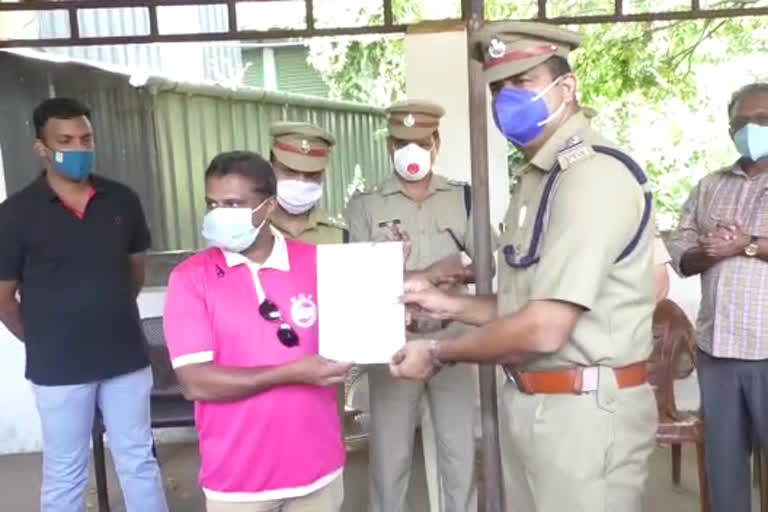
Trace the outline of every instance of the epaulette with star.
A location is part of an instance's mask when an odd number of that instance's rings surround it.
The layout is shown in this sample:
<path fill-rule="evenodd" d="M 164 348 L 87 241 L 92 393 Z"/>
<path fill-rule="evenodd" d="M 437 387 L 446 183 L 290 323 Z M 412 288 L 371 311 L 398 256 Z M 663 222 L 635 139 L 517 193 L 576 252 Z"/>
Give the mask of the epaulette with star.
<path fill-rule="evenodd" d="M 583 139 L 577 136 L 575 136 L 568 139 L 565 145 L 557 154 L 557 160 L 562 170 L 565 170 L 577 163 L 588 159 L 594 156 L 595 152 L 591 145 L 585 143 Z"/>
<path fill-rule="evenodd" d="M 365 187 L 367 188 L 357 190 L 353 195 L 353 197 L 358 195 L 362 196 L 369 195 L 379 192 L 380 188 L 379 185 L 377 185 L 370 187 Z"/>

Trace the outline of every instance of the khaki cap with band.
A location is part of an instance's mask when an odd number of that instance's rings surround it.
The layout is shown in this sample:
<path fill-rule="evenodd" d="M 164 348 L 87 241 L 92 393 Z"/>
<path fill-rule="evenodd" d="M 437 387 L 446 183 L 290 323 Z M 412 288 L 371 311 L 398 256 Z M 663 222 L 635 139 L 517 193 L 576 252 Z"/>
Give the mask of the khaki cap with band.
<path fill-rule="evenodd" d="M 563 29 L 552 24 L 524 22 L 503 22 L 493 24 L 480 32 L 476 38 L 478 42 L 476 58 L 482 59 L 486 82 L 491 83 L 520 74 L 544 62 L 554 56 L 567 58 L 570 52 L 579 46 L 581 37 L 578 33 Z"/>
<path fill-rule="evenodd" d="M 396 103 L 387 108 L 389 134 L 397 139 L 408 140 L 418 140 L 432 135 L 439 127 L 440 120 L 445 114 L 444 108 L 437 104 L 424 100 L 408 100 Z"/>
<path fill-rule="evenodd" d="M 311 173 L 323 171 L 327 167 L 331 148 L 335 143 L 335 138 L 329 132 L 318 126 L 309 123 L 295 122 L 279 122 L 272 125 L 270 133 L 273 138 L 271 149 L 277 161 L 294 171 Z"/>

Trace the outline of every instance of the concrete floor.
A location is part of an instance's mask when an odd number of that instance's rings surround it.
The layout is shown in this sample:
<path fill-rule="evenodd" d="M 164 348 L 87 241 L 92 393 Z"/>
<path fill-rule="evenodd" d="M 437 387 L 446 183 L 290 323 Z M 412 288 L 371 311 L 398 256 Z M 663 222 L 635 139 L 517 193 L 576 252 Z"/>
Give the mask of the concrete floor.
<path fill-rule="evenodd" d="M 670 454 L 668 449 L 659 447 L 652 457 L 645 512 L 700 512 L 695 452 L 691 446 L 683 447 L 682 478 L 680 487 L 674 487 L 671 481 Z M 204 512 L 204 501 L 197 484 L 197 472 L 199 461 L 195 444 L 188 442 L 160 444 L 159 455 L 170 505 L 171 512 Z M 0 512 L 35 512 L 38 508 L 41 454 L 0 455 Z M 344 476 L 345 482 L 345 500 L 343 512 L 365 512 L 367 507 L 368 456 L 365 444 L 350 450 Z M 428 512 L 428 505 L 421 443 L 417 441 L 414 466 L 408 497 L 408 508 L 405 512 Z M 699 403 L 698 391 L 694 373 L 690 378 L 677 382 L 675 392 L 680 409 L 697 410 Z M 110 501 L 113 512 L 125 512 L 116 478 L 112 470 L 112 464 L 108 462 L 110 489 Z M 86 511 L 97 512 L 94 482 L 91 478 L 86 498 Z M 758 500 L 756 491 L 753 497 L 753 512 L 758 511 Z M 191 439 L 188 433 L 176 438 Z M 514 512 L 514 508 L 510 507 L 508 512 Z"/>
<path fill-rule="evenodd" d="M 651 474 L 646 508 L 646 512 L 699 512 L 698 489 L 694 451 L 688 447 L 683 449 L 682 483 L 678 489 L 671 484 L 669 450 L 660 447 L 651 459 Z M 196 483 L 198 460 L 195 444 L 163 444 L 159 454 L 172 512 L 204 512 L 202 495 Z M 0 511 L 5 512 L 32 512 L 37 510 L 40 475 L 40 454 L 35 454 L 0 456 Z M 343 512 L 365 512 L 367 500 L 367 454 L 365 450 L 350 453 L 345 473 L 346 499 Z M 423 465 L 419 448 L 409 494 L 409 512 L 428 512 Z M 110 462 L 110 499 L 113 512 L 125 512 Z M 94 484 L 90 482 L 86 500 L 88 511 L 97 511 Z M 754 497 L 753 511 L 757 511 L 757 496 Z"/>

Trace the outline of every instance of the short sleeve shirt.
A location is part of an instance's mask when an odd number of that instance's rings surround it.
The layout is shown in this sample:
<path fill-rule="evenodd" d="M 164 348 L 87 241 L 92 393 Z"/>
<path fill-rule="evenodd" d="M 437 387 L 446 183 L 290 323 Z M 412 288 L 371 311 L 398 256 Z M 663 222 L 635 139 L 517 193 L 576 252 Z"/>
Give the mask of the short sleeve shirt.
<path fill-rule="evenodd" d="M 472 223 L 464 198 L 464 185 L 433 174 L 427 196 L 423 202 L 417 203 L 403 193 L 398 180 L 394 177 L 369 191 L 355 196 L 350 200 L 345 216 L 350 232 L 350 242 L 361 242 L 375 240 L 378 234 L 387 232 L 393 223 L 398 223 L 410 234 L 411 252 L 406 264 L 407 270 L 418 270 L 454 253 L 464 251 L 472 258 L 475 252 Z"/>
<path fill-rule="evenodd" d="M 591 129 L 585 116 L 580 112 L 567 121 L 519 172 L 519 179 L 512 196 L 501 240 L 498 265 L 499 285 L 498 296 L 499 314 L 516 312 L 532 300 L 553 300 L 573 303 L 586 309 L 577 323 L 568 343 L 558 352 L 530 363 L 528 369 L 548 369 L 578 365 L 599 365 L 619 367 L 646 360 L 651 350 L 651 319 L 653 304 L 653 223 L 645 227 L 635 248 L 626 258 L 616 261 L 640 228 L 645 204 L 644 191 L 624 164 L 614 157 L 595 152 L 568 165 L 554 181 L 546 209 L 541 209 L 544 190 L 561 152 L 570 141 L 581 140 L 588 148 L 595 144 L 614 146 Z"/>
<path fill-rule="evenodd" d="M 0 205 L 0 281 L 19 281 L 25 340 L 27 378 L 39 385 L 71 385 L 101 380 L 140 369 L 149 364 L 137 306 L 129 261 L 130 255 L 143 252 L 150 247 L 150 235 L 140 202 L 136 194 L 126 186 L 98 176 L 91 177 L 93 193 L 84 212 L 75 212 L 58 198 L 43 176 Z"/>
<path fill-rule="evenodd" d="M 316 267 L 316 247 L 286 239 L 276 233 L 274 247 L 269 259 L 260 266 L 252 264 L 243 256 L 212 248 L 192 256 L 174 269 L 170 278 L 164 314 L 165 334 L 173 367 L 206 362 L 230 368 L 264 368 L 285 365 L 318 352 L 318 313 Z M 257 501 L 286 499 L 313 493 L 340 476 L 344 461 L 344 451 L 334 388 L 294 384 L 276 387 L 245 399 L 226 402 L 195 402 L 195 413 L 201 453 L 200 482 L 207 497 L 217 501 Z M 265 321 L 258 312 L 259 304 L 266 298 L 277 305 L 283 319 L 299 336 L 299 346 L 286 347 L 276 338 L 279 324 Z"/>
<path fill-rule="evenodd" d="M 433 173 L 426 198 L 420 204 L 404 194 L 398 179 L 394 177 L 369 191 L 356 195 L 350 201 L 344 216 L 350 231 L 350 242 L 362 242 L 386 238 L 393 224 L 398 223 L 410 236 L 410 255 L 406 263 L 406 270 L 420 270 L 452 254 L 464 252 L 472 259 L 475 254 L 473 227 L 465 194 L 469 192 L 468 186 Z M 447 329 L 429 333 L 431 337 L 442 338 L 458 334 L 463 327 L 456 322 L 452 322 Z"/>

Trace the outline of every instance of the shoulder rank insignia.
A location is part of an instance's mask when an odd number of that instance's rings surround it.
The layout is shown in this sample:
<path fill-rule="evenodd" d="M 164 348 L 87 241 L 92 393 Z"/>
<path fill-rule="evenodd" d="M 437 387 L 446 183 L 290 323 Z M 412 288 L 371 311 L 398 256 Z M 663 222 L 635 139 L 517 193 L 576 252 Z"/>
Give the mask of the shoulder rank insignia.
<path fill-rule="evenodd" d="M 355 191 L 352 197 L 369 195 L 375 193 L 379 192 L 379 186 L 377 185 L 372 187 L 368 188 L 359 189 Z"/>
<path fill-rule="evenodd" d="M 449 185 L 462 187 L 468 184 L 468 182 L 454 179 L 448 179 L 446 180 Z"/>
<path fill-rule="evenodd" d="M 557 159 L 560 166 L 564 171 L 574 164 L 580 161 L 588 159 L 594 155 L 594 151 L 592 147 L 584 142 L 580 137 L 576 136 L 569 138 L 564 148 L 557 153 Z"/>
<path fill-rule="evenodd" d="M 327 215 L 325 219 L 324 218 L 324 223 L 329 226 L 340 229 L 346 229 L 347 227 L 345 223 L 340 219 L 331 215 Z"/>

